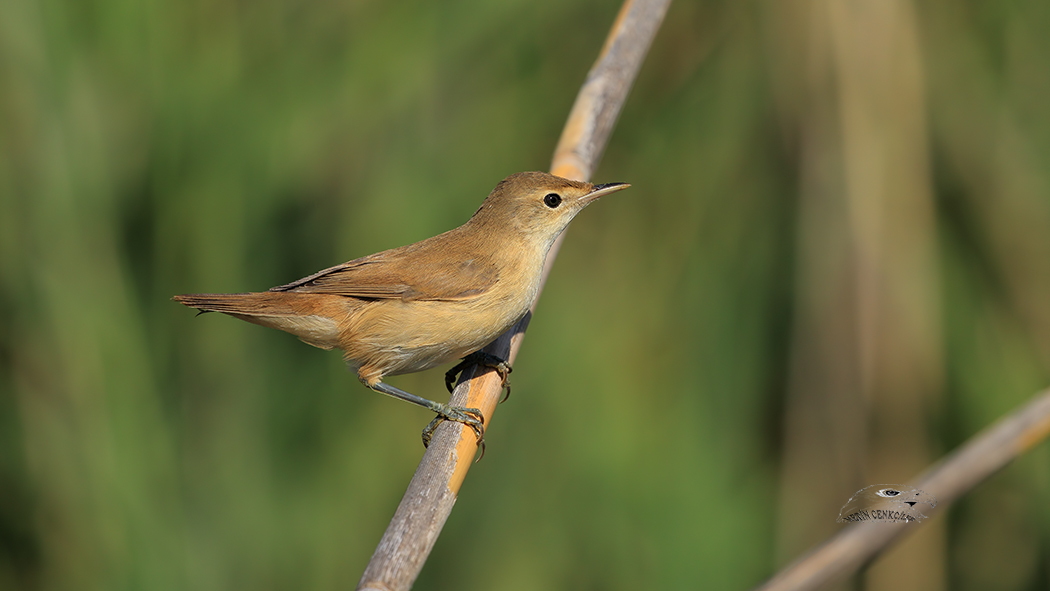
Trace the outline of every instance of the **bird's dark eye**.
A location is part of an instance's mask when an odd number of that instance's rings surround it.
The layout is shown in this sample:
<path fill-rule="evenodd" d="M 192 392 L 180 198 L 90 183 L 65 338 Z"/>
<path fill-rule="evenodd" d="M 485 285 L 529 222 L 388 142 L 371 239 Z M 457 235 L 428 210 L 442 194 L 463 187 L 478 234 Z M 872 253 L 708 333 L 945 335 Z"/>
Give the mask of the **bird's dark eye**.
<path fill-rule="evenodd" d="M 561 196 L 555 193 L 548 193 L 544 198 L 544 204 L 553 209 L 559 206 L 562 200 Z"/>

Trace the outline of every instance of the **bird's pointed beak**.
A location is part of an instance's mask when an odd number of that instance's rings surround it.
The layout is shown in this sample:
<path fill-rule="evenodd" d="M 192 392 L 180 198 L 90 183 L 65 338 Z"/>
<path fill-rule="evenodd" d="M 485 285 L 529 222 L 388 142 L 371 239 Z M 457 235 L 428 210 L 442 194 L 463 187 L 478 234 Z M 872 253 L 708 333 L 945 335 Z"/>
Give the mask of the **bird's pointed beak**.
<path fill-rule="evenodd" d="M 601 197 L 630 187 L 630 184 L 617 182 L 612 183 L 600 184 L 594 186 L 594 190 L 581 198 L 584 204 L 588 204 L 593 201 Z"/>

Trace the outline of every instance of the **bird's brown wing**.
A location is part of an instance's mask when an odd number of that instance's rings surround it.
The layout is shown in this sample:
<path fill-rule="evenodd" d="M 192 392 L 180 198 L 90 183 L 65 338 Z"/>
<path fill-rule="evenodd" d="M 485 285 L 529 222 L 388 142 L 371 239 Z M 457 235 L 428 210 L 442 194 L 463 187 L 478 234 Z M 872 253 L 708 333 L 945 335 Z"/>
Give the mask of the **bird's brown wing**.
<path fill-rule="evenodd" d="M 426 256 L 426 249 L 420 249 L 417 244 L 375 254 L 326 269 L 288 284 L 273 288 L 269 291 L 292 291 L 302 293 L 321 293 L 368 299 L 439 300 L 461 300 L 475 297 L 489 290 L 498 280 L 498 270 L 490 259 L 468 258 L 452 256 Z"/>

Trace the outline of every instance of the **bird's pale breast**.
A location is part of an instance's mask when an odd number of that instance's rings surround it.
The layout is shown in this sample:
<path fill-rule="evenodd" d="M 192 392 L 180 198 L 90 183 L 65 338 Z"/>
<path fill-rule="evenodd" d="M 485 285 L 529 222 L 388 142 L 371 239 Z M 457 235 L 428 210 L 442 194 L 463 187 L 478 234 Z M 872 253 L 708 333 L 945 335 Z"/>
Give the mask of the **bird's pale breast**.
<path fill-rule="evenodd" d="M 482 348 L 508 329 L 526 314 L 536 294 L 539 278 L 539 270 L 525 274 L 529 278 L 516 288 L 498 280 L 491 290 L 477 297 L 461 300 L 405 301 L 398 299 L 378 300 L 364 305 L 341 326 L 342 339 L 340 345 L 348 362 L 365 382 L 387 375 L 397 375 L 421 371 L 452 362 Z"/>

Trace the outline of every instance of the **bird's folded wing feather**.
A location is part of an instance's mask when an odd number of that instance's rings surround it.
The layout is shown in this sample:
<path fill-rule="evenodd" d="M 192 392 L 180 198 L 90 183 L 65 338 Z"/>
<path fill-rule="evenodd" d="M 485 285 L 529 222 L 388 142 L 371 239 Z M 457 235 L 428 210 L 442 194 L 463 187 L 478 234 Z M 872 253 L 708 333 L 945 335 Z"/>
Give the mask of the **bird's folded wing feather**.
<path fill-rule="evenodd" d="M 269 291 L 288 291 L 302 293 L 321 293 L 368 299 L 440 300 L 464 300 L 483 294 L 495 284 L 498 278 L 497 267 L 489 260 L 483 261 L 453 257 L 421 257 L 408 246 L 361 258 L 326 269 L 288 284 L 273 288 Z"/>

